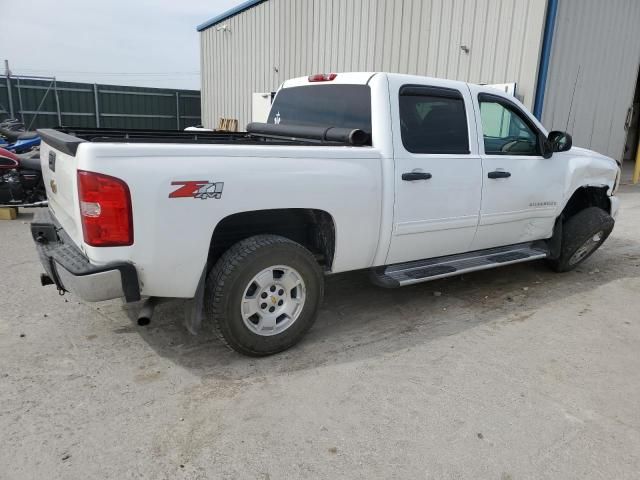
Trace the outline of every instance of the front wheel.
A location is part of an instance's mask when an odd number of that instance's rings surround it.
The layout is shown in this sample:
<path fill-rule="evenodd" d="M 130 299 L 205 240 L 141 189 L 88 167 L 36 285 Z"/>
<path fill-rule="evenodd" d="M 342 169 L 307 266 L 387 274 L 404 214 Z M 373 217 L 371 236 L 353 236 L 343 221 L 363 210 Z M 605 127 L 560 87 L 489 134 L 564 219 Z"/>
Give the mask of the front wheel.
<path fill-rule="evenodd" d="M 559 258 L 549 262 L 552 269 L 558 272 L 568 272 L 584 261 L 602 245 L 611 232 L 614 226 L 614 219 L 603 210 L 597 207 L 589 207 L 579 212 L 567 220 L 563 227 L 561 253 Z"/>
<path fill-rule="evenodd" d="M 296 344 L 313 325 L 323 294 L 323 275 L 320 267 L 311 253 L 305 247 L 286 238 L 274 235 L 259 235 L 240 241 L 226 251 L 207 276 L 205 298 L 205 310 L 219 336 L 227 346 L 245 355 L 256 356 L 270 355 L 284 350 Z"/>

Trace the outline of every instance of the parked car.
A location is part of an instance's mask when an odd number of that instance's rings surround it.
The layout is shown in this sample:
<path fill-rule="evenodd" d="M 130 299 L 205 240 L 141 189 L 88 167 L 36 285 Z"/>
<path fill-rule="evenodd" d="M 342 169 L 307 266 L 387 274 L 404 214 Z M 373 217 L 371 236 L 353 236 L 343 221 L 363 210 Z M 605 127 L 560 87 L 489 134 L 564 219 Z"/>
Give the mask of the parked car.
<path fill-rule="evenodd" d="M 621 173 L 614 159 L 572 145 L 570 134 L 556 131 L 549 133 L 518 100 L 492 88 L 455 81 L 387 73 L 341 73 L 298 78 L 285 82 L 276 95 L 267 124 L 249 124 L 247 133 L 166 132 L 130 134 L 97 130 L 42 130 L 42 169 L 49 199 L 48 214 L 31 225 L 46 273 L 42 279 L 91 302 L 123 297 L 130 302 L 144 297 L 192 298 L 188 326 L 194 331 L 203 316 L 229 347 L 248 355 L 268 355 L 291 347 L 310 329 L 322 302 L 324 275 L 369 268 L 372 280 L 382 287 L 395 287 L 542 258 L 557 272 L 569 271 L 592 254 L 612 232 L 619 202 L 615 195 Z"/>

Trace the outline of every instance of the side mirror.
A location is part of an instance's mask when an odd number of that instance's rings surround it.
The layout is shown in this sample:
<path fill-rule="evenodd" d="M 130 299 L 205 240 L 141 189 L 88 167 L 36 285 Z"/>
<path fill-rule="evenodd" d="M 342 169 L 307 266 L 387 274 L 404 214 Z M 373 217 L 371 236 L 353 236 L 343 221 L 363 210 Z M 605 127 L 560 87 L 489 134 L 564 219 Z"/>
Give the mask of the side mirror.
<path fill-rule="evenodd" d="M 539 151 L 543 153 L 542 154 L 543 158 L 548 159 L 552 157 L 553 153 L 552 145 L 551 144 L 548 139 L 549 138 L 544 137 L 544 135 L 540 134 L 538 140 L 539 147 Z"/>
<path fill-rule="evenodd" d="M 559 131 L 553 131 L 549 133 L 547 140 L 552 152 L 564 152 L 570 150 L 572 147 L 572 139 L 571 135 L 565 132 Z"/>

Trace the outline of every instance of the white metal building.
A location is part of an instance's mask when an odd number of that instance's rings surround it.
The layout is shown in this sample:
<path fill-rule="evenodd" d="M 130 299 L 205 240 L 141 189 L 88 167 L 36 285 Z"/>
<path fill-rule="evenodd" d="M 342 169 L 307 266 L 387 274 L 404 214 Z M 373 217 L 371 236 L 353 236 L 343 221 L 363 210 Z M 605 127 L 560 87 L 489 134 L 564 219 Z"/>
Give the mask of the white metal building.
<path fill-rule="evenodd" d="M 637 120 L 632 107 L 640 98 L 636 91 L 640 61 L 640 35 L 635 31 L 640 23 L 640 0 L 251 0 L 200 25 L 202 88 L 202 116 L 205 126 L 215 126 L 219 117 L 237 118 L 242 127 L 252 119 L 252 95 L 257 92 L 273 92 L 285 79 L 321 72 L 360 71 L 386 71 L 433 76 L 479 83 L 517 83 L 517 97 L 540 118 L 548 129 L 566 130 L 573 134 L 575 144 L 596 150 L 621 160 L 628 141 L 627 158 L 634 154 L 638 138 Z"/>

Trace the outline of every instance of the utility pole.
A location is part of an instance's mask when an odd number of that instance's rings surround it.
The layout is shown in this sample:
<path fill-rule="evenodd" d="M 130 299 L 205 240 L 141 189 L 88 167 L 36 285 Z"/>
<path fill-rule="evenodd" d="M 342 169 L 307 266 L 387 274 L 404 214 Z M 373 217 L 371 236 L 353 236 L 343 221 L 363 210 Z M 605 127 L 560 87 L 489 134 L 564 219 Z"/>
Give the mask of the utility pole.
<path fill-rule="evenodd" d="M 11 72 L 9 66 L 9 62 L 6 58 L 4 61 L 5 68 L 5 72 L 8 96 L 10 115 L 11 118 L 15 118 L 14 111 L 12 92 L 11 85 Z"/>

